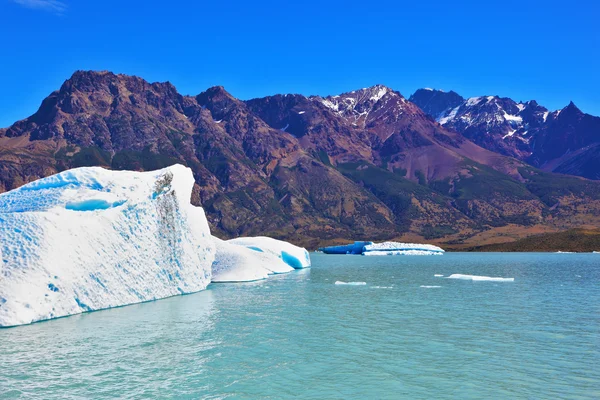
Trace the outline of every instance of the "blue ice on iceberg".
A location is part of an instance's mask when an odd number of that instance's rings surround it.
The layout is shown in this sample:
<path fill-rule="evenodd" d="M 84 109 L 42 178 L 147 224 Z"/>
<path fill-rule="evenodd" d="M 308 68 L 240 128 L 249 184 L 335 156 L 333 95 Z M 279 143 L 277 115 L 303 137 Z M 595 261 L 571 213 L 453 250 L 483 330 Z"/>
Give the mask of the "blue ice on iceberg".
<path fill-rule="evenodd" d="M 319 250 L 326 254 L 362 254 L 364 246 L 373 244 L 373 242 L 367 241 L 354 241 L 356 242 L 345 245 L 331 246 L 320 248 Z"/>
<path fill-rule="evenodd" d="M 212 282 L 244 282 L 265 279 L 270 275 L 275 274 L 287 273 L 295 269 L 286 263 L 282 257 L 272 253 L 263 251 L 259 248 L 254 249 L 253 246 L 245 246 L 222 240 L 215 237 L 213 239 L 216 245 L 216 255 L 212 267 Z"/>
<path fill-rule="evenodd" d="M 244 246 L 259 253 L 267 253 L 279 258 L 286 264 L 295 269 L 309 268 L 311 266 L 311 262 L 309 254 L 307 250 L 287 242 L 267 237 L 240 237 L 228 241 L 228 243 Z"/>

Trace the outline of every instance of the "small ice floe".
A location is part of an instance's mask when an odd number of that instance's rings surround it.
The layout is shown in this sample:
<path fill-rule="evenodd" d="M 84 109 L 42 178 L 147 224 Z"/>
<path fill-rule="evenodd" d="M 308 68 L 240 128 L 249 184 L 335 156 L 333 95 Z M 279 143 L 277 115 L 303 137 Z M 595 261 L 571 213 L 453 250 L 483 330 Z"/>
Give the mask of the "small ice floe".
<path fill-rule="evenodd" d="M 301 111 L 297 113 L 301 115 L 304 114 L 305 112 L 306 111 Z"/>
<path fill-rule="evenodd" d="M 574 252 L 564 251 L 557 251 L 556 254 L 574 254 Z"/>
<path fill-rule="evenodd" d="M 374 289 L 391 289 L 394 287 L 392 286 L 372 286 L 369 288 Z"/>
<path fill-rule="evenodd" d="M 433 285 L 421 285 L 420 288 L 428 288 L 426 289 L 435 288 L 441 288 L 441 286 Z"/>
<path fill-rule="evenodd" d="M 514 278 L 493 277 L 483 276 L 470 275 L 458 274 L 453 274 L 449 276 L 445 279 L 457 279 L 464 280 L 481 281 L 504 282 L 514 282 Z"/>
<path fill-rule="evenodd" d="M 366 282 L 349 282 L 337 281 L 336 280 L 335 285 L 344 285 L 357 286 L 361 286 L 366 285 Z"/>
<path fill-rule="evenodd" d="M 445 275 L 441 274 L 434 274 L 434 277 L 442 277 Z"/>

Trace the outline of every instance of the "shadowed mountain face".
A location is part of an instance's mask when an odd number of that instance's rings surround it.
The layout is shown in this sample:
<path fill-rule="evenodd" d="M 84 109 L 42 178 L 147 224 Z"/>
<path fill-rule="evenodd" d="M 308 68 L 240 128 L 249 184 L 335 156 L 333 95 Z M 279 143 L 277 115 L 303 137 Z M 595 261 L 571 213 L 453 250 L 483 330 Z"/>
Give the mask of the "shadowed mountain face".
<path fill-rule="evenodd" d="M 267 234 L 312 247 L 342 239 L 422 238 L 462 243 L 500 229 L 515 227 L 524 231 L 538 226 L 550 231 L 564 225 L 575 226 L 600 218 L 600 184 L 575 178 L 544 173 L 514 159 L 486 150 L 452 130 L 447 130 L 399 93 L 380 85 L 334 96 L 278 95 L 241 102 L 220 87 L 214 87 L 194 97 L 180 95 L 170 83 L 149 83 L 140 78 L 104 72 L 77 72 L 43 102 L 37 113 L 0 131 L 0 191 L 9 190 L 30 181 L 71 167 L 96 165 L 116 169 L 149 170 L 180 162 L 192 168 L 196 181 L 192 202 L 204 206 L 212 228 L 220 237 Z M 591 149 L 588 164 L 596 162 Z"/>
<path fill-rule="evenodd" d="M 451 110 L 460 105 L 466 100 L 454 91 L 447 92 L 427 88 L 425 89 L 418 89 L 409 99 L 412 103 L 416 104 L 427 114 L 436 118 L 442 115 L 446 110 Z"/>
<path fill-rule="evenodd" d="M 599 162 L 597 158 L 600 144 L 600 118 L 581 112 L 572 102 L 562 110 L 551 112 L 534 101 L 518 103 L 508 98 L 500 98 L 496 96 L 474 97 L 459 102 L 456 97 L 442 91 L 421 89 L 411 96 L 411 100 L 447 129 L 458 132 L 480 146 L 501 154 L 515 157 L 543 170 L 571 174 L 593 179 L 600 179 Z"/>

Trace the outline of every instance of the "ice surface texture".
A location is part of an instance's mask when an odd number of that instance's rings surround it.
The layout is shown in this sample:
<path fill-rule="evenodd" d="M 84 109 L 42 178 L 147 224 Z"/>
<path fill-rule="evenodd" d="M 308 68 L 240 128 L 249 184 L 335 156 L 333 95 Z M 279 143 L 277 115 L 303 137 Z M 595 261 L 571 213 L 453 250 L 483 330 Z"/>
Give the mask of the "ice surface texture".
<path fill-rule="evenodd" d="M 204 289 L 211 280 L 211 267 L 216 252 L 203 209 L 189 204 L 194 180 L 191 170 L 178 164 L 161 170 L 149 172 L 111 171 L 96 167 L 72 169 L 34 182 L 0 195 L 0 326 L 9 326 L 157 299 Z"/>

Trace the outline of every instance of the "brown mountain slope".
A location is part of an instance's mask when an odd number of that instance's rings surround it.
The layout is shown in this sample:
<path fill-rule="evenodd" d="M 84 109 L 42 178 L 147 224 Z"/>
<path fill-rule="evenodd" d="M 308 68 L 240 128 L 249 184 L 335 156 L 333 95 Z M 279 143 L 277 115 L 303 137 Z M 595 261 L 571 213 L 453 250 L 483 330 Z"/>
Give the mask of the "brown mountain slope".
<path fill-rule="evenodd" d="M 383 239 L 409 235 L 459 243 L 487 231 L 511 224 L 526 227 L 538 225 L 555 228 L 577 226 L 583 218 L 588 224 L 600 215 L 600 185 L 589 181 L 542 173 L 516 160 L 485 150 L 456 133 L 447 131 L 394 90 L 380 85 L 328 98 L 280 95 L 243 102 L 233 97 L 221 87 L 214 87 L 194 97 L 180 95 L 170 83 L 149 83 L 140 78 L 106 72 L 78 71 L 58 90 L 45 99 L 37 113 L 0 132 L 0 191 L 8 190 L 35 179 L 69 168 L 90 165 L 119 169 L 149 170 L 180 162 L 192 168 L 197 183 L 192 201 L 204 205 L 213 230 L 222 237 L 264 234 L 285 238 L 311 247 L 341 239 Z"/>

